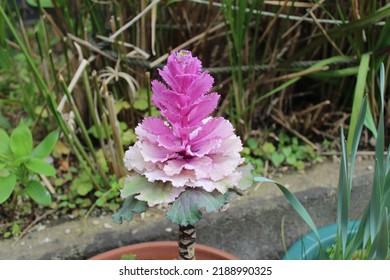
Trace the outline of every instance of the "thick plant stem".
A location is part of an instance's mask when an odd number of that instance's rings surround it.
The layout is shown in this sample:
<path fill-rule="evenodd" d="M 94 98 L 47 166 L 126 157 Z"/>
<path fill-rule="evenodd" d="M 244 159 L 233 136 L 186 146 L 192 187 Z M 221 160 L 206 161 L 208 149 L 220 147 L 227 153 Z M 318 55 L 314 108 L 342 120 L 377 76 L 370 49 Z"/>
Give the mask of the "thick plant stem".
<path fill-rule="evenodd" d="M 196 235 L 195 226 L 193 225 L 189 225 L 185 226 L 179 226 L 179 242 L 178 240 L 179 248 L 179 259 L 182 260 L 195 260 L 195 245 Z"/>

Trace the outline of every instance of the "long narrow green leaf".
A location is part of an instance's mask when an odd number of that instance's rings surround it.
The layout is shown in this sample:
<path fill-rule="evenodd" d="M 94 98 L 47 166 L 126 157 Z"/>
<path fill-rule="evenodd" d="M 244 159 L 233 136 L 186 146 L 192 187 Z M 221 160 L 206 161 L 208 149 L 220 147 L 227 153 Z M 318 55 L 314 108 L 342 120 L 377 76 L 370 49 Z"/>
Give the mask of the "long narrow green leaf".
<path fill-rule="evenodd" d="M 348 165 L 347 158 L 348 160 L 347 152 L 343 130 L 344 129 L 340 128 L 341 148 L 342 155 L 341 159 L 338 189 L 338 205 L 337 210 L 338 218 L 337 220 L 338 224 L 337 241 L 341 240 L 341 244 L 336 241 L 335 252 L 335 258 L 339 259 L 341 253 L 343 258 L 345 257 L 344 254 L 346 246 L 347 239 L 349 203 L 349 188 L 348 169 Z"/>
<path fill-rule="evenodd" d="M 376 139 L 377 137 L 377 131 L 373 118 L 369 104 L 367 102 L 367 105 L 365 117 L 364 124 L 371 132 Z"/>
<path fill-rule="evenodd" d="M 285 187 L 281 184 L 273 180 L 263 177 L 254 177 L 254 181 L 257 182 L 272 183 L 276 185 L 282 192 L 291 205 L 294 209 L 310 228 L 315 234 L 318 240 L 320 240 L 320 238 L 318 230 L 315 224 L 310 215 L 298 199 Z"/>
<path fill-rule="evenodd" d="M 378 126 L 378 136 L 376 140 L 375 157 L 376 163 L 374 175 L 374 180 L 372 189 L 371 198 L 369 209 L 370 212 L 369 217 L 370 233 L 374 238 L 379 230 L 379 222 L 381 215 L 381 204 L 382 198 L 384 191 L 385 176 L 386 170 L 384 170 L 385 162 L 384 156 L 385 146 L 385 141 L 384 108 L 384 88 L 383 84 L 384 80 L 384 69 L 382 64 L 380 72 L 380 89 L 381 99 L 380 116 Z"/>
<path fill-rule="evenodd" d="M 388 4 L 369 15 L 358 20 L 354 20 L 344 24 L 340 26 L 337 26 L 331 29 L 327 30 L 327 35 L 333 40 L 341 37 L 345 37 L 345 34 L 350 34 L 354 32 L 360 32 L 365 29 L 371 26 L 375 23 L 385 18 L 390 16 L 390 4 Z M 289 62 L 299 60 L 303 56 L 308 53 L 312 53 L 314 49 L 315 49 L 327 42 L 328 38 L 324 36 L 322 32 L 319 32 L 318 35 L 308 37 L 312 41 L 301 49 L 297 51 L 294 55 L 289 58 Z"/>
<path fill-rule="evenodd" d="M 380 259 L 384 260 L 387 259 L 388 254 L 389 250 L 389 234 L 388 221 L 389 217 L 388 216 L 388 211 L 386 207 L 385 210 L 383 214 L 381 219 L 379 232 L 374 241 L 369 254 L 369 259 Z"/>
<path fill-rule="evenodd" d="M 308 75 L 308 77 L 317 79 L 326 80 L 333 78 L 340 78 L 348 76 L 352 76 L 358 74 L 359 68 L 359 67 L 355 66 L 357 67 L 352 67 L 341 69 L 324 71 L 311 74 Z"/>
<path fill-rule="evenodd" d="M 9 18 L 3 9 L 0 4 L 0 15 L 4 20 L 10 31 L 14 37 L 17 43 L 25 57 L 28 63 L 37 82 L 37 84 L 43 96 L 46 100 L 48 104 L 48 108 L 49 108 L 51 113 L 55 118 L 57 122 L 58 120 L 59 114 L 56 110 L 57 106 L 56 102 L 52 96 L 48 86 L 43 78 L 34 62 L 33 58 L 30 55 L 25 45 L 19 36 L 17 32 Z"/>
<path fill-rule="evenodd" d="M 253 105 L 255 105 L 259 103 L 265 99 L 270 97 L 278 92 L 279 92 L 291 85 L 295 83 L 301 79 L 301 77 L 298 77 L 291 79 L 284 83 L 278 87 L 264 94 L 255 100 L 254 99 Z M 346 61 L 350 61 L 351 58 L 347 56 L 335 56 L 318 62 L 307 68 L 307 70 L 309 70 L 323 67 L 331 64 L 334 63 Z"/>
<path fill-rule="evenodd" d="M 26 0 L 28 4 L 34 7 L 38 7 L 38 1 L 39 1 L 40 6 L 43 8 L 53 8 L 52 0 L 30 0 Z"/>
<path fill-rule="evenodd" d="M 369 69 L 370 54 L 364 54 L 361 59 L 359 67 L 359 71 L 355 88 L 351 118 L 350 122 L 349 127 L 347 142 L 348 154 L 351 154 L 351 151 L 356 128 L 360 110 L 362 106 L 363 96 L 365 88 L 367 76 Z"/>
<path fill-rule="evenodd" d="M 387 20 L 384 26 L 383 27 L 379 37 L 376 42 L 376 44 L 374 50 L 375 52 L 379 52 L 390 45 L 390 35 L 389 37 L 390 31 L 390 20 Z M 375 55 L 375 58 L 374 63 L 375 61 L 374 69 L 377 70 L 378 66 L 383 65 L 384 59 L 386 57 L 386 53 L 381 55 Z"/>
<path fill-rule="evenodd" d="M 361 136 L 364 124 L 364 121 L 366 117 L 366 110 L 368 102 L 367 100 L 367 96 L 364 96 L 359 109 L 359 113 L 357 117 L 351 142 L 350 150 L 348 146 L 348 150 L 347 151 L 350 156 L 350 162 L 349 181 L 349 185 L 351 189 L 353 176 L 356 157 Z M 348 143 L 348 138 L 347 140 L 347 145 Z"/>

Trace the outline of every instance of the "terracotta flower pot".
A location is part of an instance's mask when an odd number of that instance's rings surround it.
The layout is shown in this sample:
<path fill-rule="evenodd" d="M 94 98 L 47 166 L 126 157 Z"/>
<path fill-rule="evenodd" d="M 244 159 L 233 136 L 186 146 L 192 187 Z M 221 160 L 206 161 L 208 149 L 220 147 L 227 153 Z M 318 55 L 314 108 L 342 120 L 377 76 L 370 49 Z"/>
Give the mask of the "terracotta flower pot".
<path fill-rule="evenodd" d="M 120 260 L 123 255 L 135 254 L 137 260 L 169 260 L 178 259 L 178 246 L 177 242 L 171 241 L 157 241 L 155 242 L 148 242 L 125 246 L 105 252 L 90 258 L 90 260 Z M 218 249 L 203 245 L 196 244 L 195 254 L 197 260 L 237 260 L 238 258 L 228 253 Z"/>

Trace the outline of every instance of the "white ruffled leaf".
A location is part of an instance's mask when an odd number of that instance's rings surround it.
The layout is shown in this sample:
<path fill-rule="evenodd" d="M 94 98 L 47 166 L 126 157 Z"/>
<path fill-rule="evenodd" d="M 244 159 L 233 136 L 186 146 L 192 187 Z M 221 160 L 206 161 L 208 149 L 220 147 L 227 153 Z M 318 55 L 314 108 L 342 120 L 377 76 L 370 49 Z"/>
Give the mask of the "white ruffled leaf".
<path fill-rule="evenodd" d="M 185 188 L 178 188 L 174 187 L 169 183 L 165 183 L 161 181 L 153 182 L 149 182 L 144 176 L 138 175 L 133 176 L 128 176 L 125 180 L 124 187 L 121 193 L 122 197 L 125 198 L 132 195 L 136 195 L 137 200 L 146 201 L 150 207 L 157 205 L 155 204 L 168 203 L 173 202 L 180 194 Z"/>

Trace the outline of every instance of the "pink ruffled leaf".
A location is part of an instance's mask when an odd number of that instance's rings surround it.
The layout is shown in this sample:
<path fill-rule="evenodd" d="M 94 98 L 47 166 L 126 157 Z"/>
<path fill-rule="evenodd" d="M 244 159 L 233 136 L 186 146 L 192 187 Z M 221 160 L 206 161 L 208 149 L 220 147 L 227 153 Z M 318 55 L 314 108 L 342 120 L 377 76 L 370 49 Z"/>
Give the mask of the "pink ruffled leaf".
<path fill-rule="evenodd" d="M 194 149 L 199 149 L 206 143 L 213 139 L 220 139 L 227 138 L 234 134 L 234 129 L 230 122 L 221 117 L 216 118 L 211 118 L 202 128 L 192 140 L 191 138 L 191 144 Z"/>
<path fill-rule="evenodd" d="M 238 185 L 240 180 L 241 180 L 241 173 L 239 172 L 234 172 L 220 180 L 216 181 L 210 180 L 212 179 L 206 178 L 202 179 L 191 182 L 187 185 L 194 187 L 199 187 L 209 192 L 218 191 L 222 194 L 224 194 L 231 190 L 236 186 Z"/>
<path fill-rule="evenodd" d="M 215 109 L 217 107 L 219 96 L 216 92 L 211 94 L 207 95 L 198 100 L 197 102 L 186 108 L 188 112 L 183 111 L 188 117 L 187 116 L 189 125 L 194 125 L 199 123 L 203 120 L 207 118 Z"/>
<path fill-rule="evenodd" d="M 172 156 L 175 154 L 171 151 L 167 149 L 154 144 L 147 141 L 145 141 L 140 145 L 140 150 L 145 161 L 149 161 L 153 163 L 162 162 L 166 161 L 167 160 Z"/>
<path fill-rule="evenodd" d="M 143 120 L 143 121 L 141 125 L 142 129 L 146 130 L 148 133 L 153 134 L 159 136 L 165 136 L 173 139 L 177 138 L 173 135 L 171 128 L 160 118 L 154 117 L 148 117 Z"/>
<path fill-rule="evenodd" d="M 166 110 L 174 112 L 176 114 L 180 114 L 180 108 L 183 104 L 181 99 L 185 99 L 185 96 L 182 97 L 166 88 L 166 86 L 160 82 L 156 80 L 155 80 L 153 81 L 152 82 L 152 90 L 154 94 L 153 93 L 152 99 L 152 103 L 158 108 L 162 111 Z"/>
<path fill-rule="evenodd" d="M 212 162 L 209 175 L 211 180 L 218 181 L 222 179 L 235 171 L 238 165 L 239 165 L 245 160 L 239 157 L 234 157 L 224 156 L 219 154 L 215 154 L 213 155 L 209 155 L 209 156 L 212 160 Z"/>
<path fill-rule="evenodd" d="M 214 82 L 214 80 L 211 75 L 207 72 L 203 72 L 194 80 L 190 86 L 189 92 L 188 92 L 191 99 L 191 101 L 196 101 L 196 100 L 210 91 Z"/>
<path fill-rule="evenodd" d="M 195 180 L 195 175 L 194 171 L 190 170 L 183 170 L 178 174 L 170 176 L 164 170 L 156 168 L 156 169 L 144 172 L 143 175 L 145 175 L 147 179 L 151 182 L 161 181 L 166 182 L 170 182 L 174 187 L 178 188 L 186 186 L 187 183 L 192 180 Z"/>

